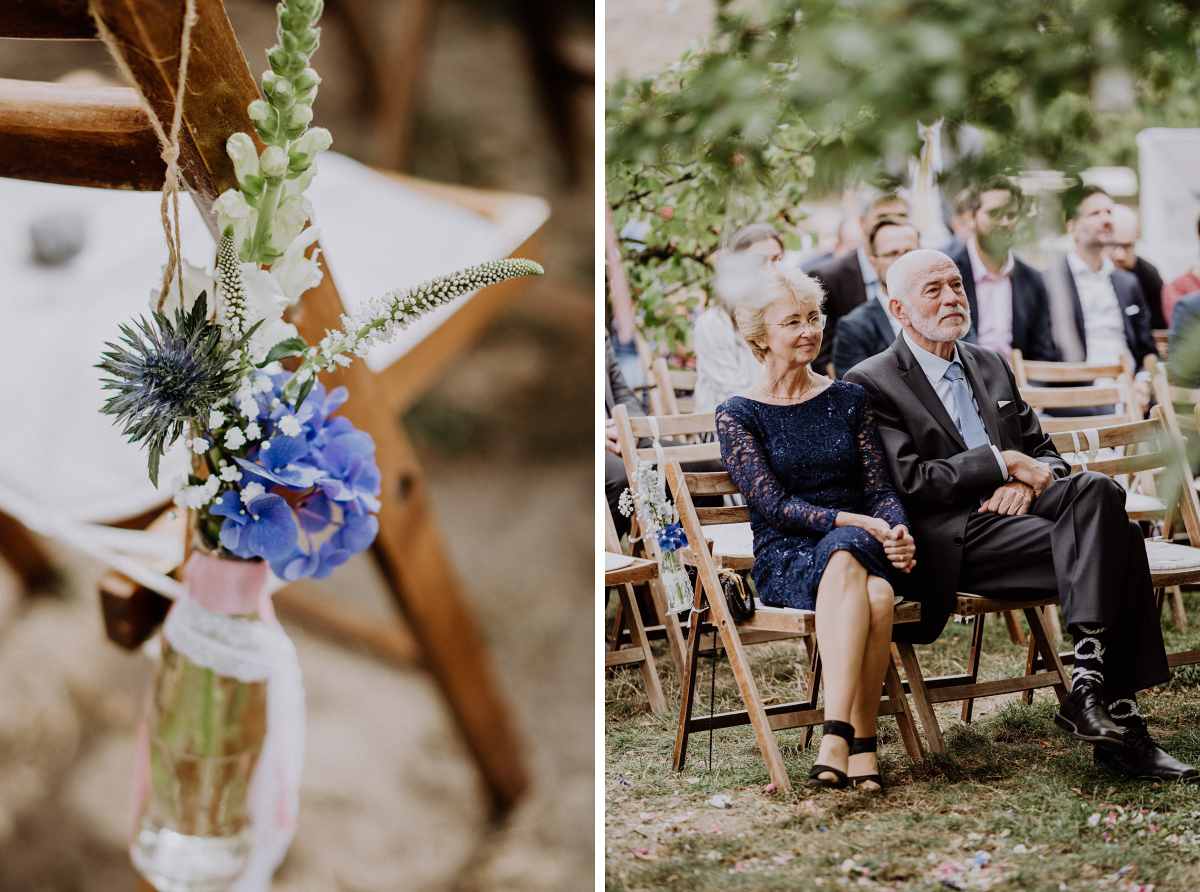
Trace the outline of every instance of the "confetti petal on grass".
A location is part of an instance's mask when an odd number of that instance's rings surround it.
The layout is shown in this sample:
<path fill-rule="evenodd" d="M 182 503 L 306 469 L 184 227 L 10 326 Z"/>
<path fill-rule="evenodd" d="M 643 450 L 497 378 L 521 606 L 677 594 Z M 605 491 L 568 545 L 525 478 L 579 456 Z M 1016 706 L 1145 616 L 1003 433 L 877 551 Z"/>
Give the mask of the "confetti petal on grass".
<path fill-rule="evenodd" d="M 723 809 L 732 809 L 732 797 L 728 794 L 717 794 L 706 801 L 710 806 Z"/>

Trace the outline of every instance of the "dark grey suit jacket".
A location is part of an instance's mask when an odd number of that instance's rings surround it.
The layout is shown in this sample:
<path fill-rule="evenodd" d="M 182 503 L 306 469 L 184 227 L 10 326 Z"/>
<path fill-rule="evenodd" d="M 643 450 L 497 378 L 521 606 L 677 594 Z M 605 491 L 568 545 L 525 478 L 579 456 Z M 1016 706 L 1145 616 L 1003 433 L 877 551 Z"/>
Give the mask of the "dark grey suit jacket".
<path fill-rule="evenodd" d="M 606 372 L 605 377 L 605 418 L 611 417 L 613 407 L 618 403 L 626 405 L 631 416 L 644 416 L 645 412 L 640 401 L 627 383 L 621 371 L 610 336 L 606 330 L 605 339 Z"/>
<path fill-rule="evenodd" d="M 878 300 L 869 300 L 860 305 L 840 320 L 833 344 L 832 359 L 837 376 L 844 379 L 848 371 L 860 362 L 885 350 L 895 339 L 888 315 Z"/>
<path fill-rule="evenodd" d="M 1053 340 L 1048 296 L 1041 274 L 1015 256 L 1012 277 L 1012 348 L 1021 350 L 1025 359 L 1041 361 L 1062 361 Z M 974 274 L 967 247 L 960 246 L 949 255 L 958 267 L 963 280 L 972 318 L 972 332 L 976 334 L 979 311 Z"/>
<path fill-rule="evenodd" d="M 814 267 L 809 274 L 821 284 L 826 294 L 823 312 L 828 317 L 821 346 L 812 366 L 823 374 L 832 358 L 833 346 L 840 320 L 867 299 L 866 289 L 856 251 L 842 257 L 831 260 Z"/>
<path fill-rule="evenodd" d="M 845 378 L 867 389 L 895 489 L 907 511 L 916 543 L 917 566 L 906 576 L 898 574 L 897 592 L 922 604 L 922 621 L 895 627 L 894 638 L 928 644 L 939 636 L 951 611 L 958 586 L 968 517 L 1005 479 L 989 445 L 969 449 L 902 336 L 890 348 L 858 365 Z M 1008 363 L 994 350 L 958 341 L 965 372 L 991 442 L 1000 450 L 1017 450 L 1048 464 L 1055 477 L 1066 477 L 1070 470 L 1041 429 L 1033 410 L 1022 399 Z"/>

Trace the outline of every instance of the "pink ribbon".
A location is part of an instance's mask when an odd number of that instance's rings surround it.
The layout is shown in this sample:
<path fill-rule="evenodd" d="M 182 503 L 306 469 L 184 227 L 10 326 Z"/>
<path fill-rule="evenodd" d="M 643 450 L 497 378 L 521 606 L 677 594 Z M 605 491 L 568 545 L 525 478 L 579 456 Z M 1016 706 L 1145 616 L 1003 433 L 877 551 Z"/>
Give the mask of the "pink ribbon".
<path fill-rule="evenodd" d="M 262 621 L 268 625 L 274 624 L 275 616 L 271 599 L 266 590 L 268 563 L 260 560 L 251 561 L 222 559 L 194 551 L 184 567 L 184 583 L 190 598 L 205 609 L 231 615 L 257 613 Z"/>

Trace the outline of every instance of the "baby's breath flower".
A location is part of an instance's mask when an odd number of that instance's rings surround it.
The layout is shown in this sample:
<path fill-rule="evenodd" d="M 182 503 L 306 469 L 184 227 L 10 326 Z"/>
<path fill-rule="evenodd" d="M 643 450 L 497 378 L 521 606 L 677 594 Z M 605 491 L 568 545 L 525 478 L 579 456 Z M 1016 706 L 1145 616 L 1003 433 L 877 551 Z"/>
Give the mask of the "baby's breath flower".
<path fill-rule="evenodd" d="M 247 439 L 241 428 L 236 427 L 232 427 L 225 433 L 224 446 L 229 449 L 234 450 L 238 449 L 246 443 Z"/>
<path fill-rule="evenodd" d="M 187 442 L 193 452 L 197 454 L 204 454 L 210 447 L 210 442 L 206 439 L 202 437 L 197 437 Z"/>
<path fill-rule="evenodd" d="M 235 483 L 241 480 L 243 475 L 236 465 L 228 464 L 220 470 L 220 479 L 226 482 Z"/>
<path fill-rule="evenodd" d="M 220 409 L 211 409 L 209 415 L 209 427 L 212 429 L 216 429 L 222 427 L 226 422 L 226 416 Z"/>
<path fill-rule="evenodd" d="M 243 504 L 248 504 L 252 501 L 265 493 L 265 487 L 261 484 L 257 482 L 251 482 L 242 489 L 240 496 Z"/>
<path fill-rule="evenodd" d="M 248 440 L 258 440 L 261 436 L 261 428 L 257 422 L 251 422 L 245 426 L 245 433 Z"/>
<path fill-rule="evenodd" d="M 285 415 L 279 419 L 279 428 L 282 433 L 287 436 L 297 436 L 301 431 L 301 425 L 294 415 Z"/>

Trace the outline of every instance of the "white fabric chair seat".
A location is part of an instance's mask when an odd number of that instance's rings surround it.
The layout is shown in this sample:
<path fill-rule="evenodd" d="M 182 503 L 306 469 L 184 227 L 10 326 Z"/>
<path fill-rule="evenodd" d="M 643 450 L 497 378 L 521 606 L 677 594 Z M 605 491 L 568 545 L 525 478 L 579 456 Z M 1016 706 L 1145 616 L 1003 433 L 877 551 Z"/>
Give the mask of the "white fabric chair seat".
<path fill-rule="evenodd" d="M 1176 544 L 1157 539 L 1148 539 L 1146 545 L 1149 565 L 1152 572 L 1166 572 L 1190 570 L 1200 570 L 1200 549 Z"/>
<path fill-rule="evenodd" d="M 1125 508 L 1127 512 L 1165 512 L 1165 504 L 1156 496 L 1140 493 L 1126 492 Z"/>
<path fill-rule="evenodd" d="M 708 525 L 702 527 L 705 538 L 713 541 L 714 545 L 713 553 L 718 556 L 734 558 L 753 558 L 753 536 L 750 522 L 741 523 Z"/>

